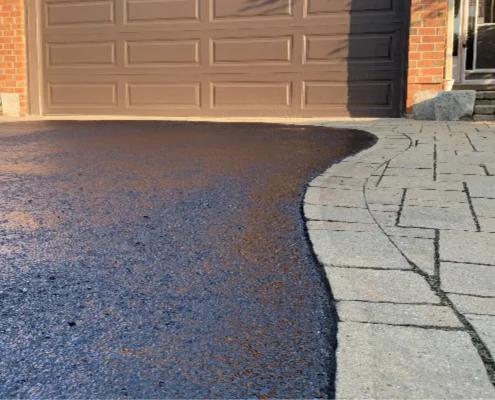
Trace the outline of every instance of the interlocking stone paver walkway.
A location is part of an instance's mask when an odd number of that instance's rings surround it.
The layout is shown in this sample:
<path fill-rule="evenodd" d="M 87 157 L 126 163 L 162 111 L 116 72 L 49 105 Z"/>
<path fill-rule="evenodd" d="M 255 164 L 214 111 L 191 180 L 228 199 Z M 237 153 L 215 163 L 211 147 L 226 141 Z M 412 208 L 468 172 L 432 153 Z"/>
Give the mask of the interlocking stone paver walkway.
<path fill-rule="evenodd" d="M 495 149 L 495 124 L 422 122 L 396 119 L 371 121 L 322 122 L 321 125 L 349 127 L 368 131 L 380 138 L 375 146 L 332 167 L 311 182 L 306 194 L 304 208 L 310 238 L 317 256 L 325 268 L 335 298 L 340 321 L 338 339 L 337 398 L 495 398 Z"/>

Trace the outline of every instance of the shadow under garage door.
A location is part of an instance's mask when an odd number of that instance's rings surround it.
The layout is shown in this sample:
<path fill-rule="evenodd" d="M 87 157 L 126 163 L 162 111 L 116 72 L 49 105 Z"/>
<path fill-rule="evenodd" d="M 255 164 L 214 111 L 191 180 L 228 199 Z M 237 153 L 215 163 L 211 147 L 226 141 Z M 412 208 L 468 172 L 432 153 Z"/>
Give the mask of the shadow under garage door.
<path fill-rule="evenodd" d="M 40 9 L 43 68 L 43 114 L 93 114 L 171 116 L 280 116 L 297 117 L 326 116 L 399 116 L 402 110 L 404 65 L 406 46 L 404 33 L 407 1 L 403 0 L 42 0 Z"/>

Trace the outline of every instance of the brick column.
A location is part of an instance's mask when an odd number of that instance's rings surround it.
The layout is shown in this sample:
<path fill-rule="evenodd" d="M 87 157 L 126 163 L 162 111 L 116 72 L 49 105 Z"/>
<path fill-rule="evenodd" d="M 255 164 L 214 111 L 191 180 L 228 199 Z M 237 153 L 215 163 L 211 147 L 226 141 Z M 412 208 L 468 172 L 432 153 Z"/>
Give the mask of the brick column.
<path fill-rule="evenodd" d="M 442 90 L 444 77 L 447 22 L 448 0 L 412 0 L 411 11 L 410 37 L 409 42 L 409 58 L 407 88 L 407 114 L 412 113 L 413 99 L 415 92 L 425 90 Z"/>
<path fill-rule="evenodd" d="M 27 114 L 27 62 L 25 32 L 24 0 L 0 0 L 0 96 L 2 93 L 19 95 L 21 116 Z"/>

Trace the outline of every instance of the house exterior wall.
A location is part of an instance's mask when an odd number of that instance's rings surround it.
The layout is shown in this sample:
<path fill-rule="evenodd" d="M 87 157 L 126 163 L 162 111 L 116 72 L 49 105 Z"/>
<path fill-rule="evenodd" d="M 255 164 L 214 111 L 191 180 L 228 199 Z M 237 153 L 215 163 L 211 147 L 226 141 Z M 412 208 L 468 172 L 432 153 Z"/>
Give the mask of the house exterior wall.
<path fill-rule="evenodd" d="M 444 77 L 447 14 L 448 0 L 411 0 L 411 20 L 409 32 L 409 62 L 407 74 L 407 96 L 406 107 L 407 113 L 411 113 L 414 93 L 423 90 L 442 90 Z M 25 14 L 24 0 L 0 0 L 0 93 L 13 93 L 19 95 L 21 115 L 25 115 L 28 111 L 27 92 L 28 88 L 27 71 Z"/>
<path fill-rule="evenodd" d="M 27 114 L 27 64 L 25 26 L 25 15 L 24 0 L 0 0 L 0 96 L 2 93 L 11 94 L 18 94 L 20 110 L 21 116 Z"/>
<path fill-rule="evenodd" d="M 445 53 L 447 37 L 447 22 L 448 0 L 411 0 L 411 18 L 409 32 L 409 59 L 407 75 L 407 91 L 406 112 L 411 115 L 412 111 L 413 100 L 415 92 L 426 90 L 435 90 L 439 91 L 443 89 L 445 69 Z"/>

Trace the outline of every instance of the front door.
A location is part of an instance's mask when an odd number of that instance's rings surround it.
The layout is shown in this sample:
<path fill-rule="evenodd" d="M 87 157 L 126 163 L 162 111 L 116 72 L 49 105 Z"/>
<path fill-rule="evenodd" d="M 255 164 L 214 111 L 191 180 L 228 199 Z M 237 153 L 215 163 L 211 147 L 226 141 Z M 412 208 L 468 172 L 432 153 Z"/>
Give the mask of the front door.
<path fill-rule="evenodd" d="M 464 64 L 464 70 L 463 77 L 464 83 L 495 83 L 495 0 L 470 0 L 465 2 L 463 9 L 463 28 L 461 44 L 463 48 Z"/>

